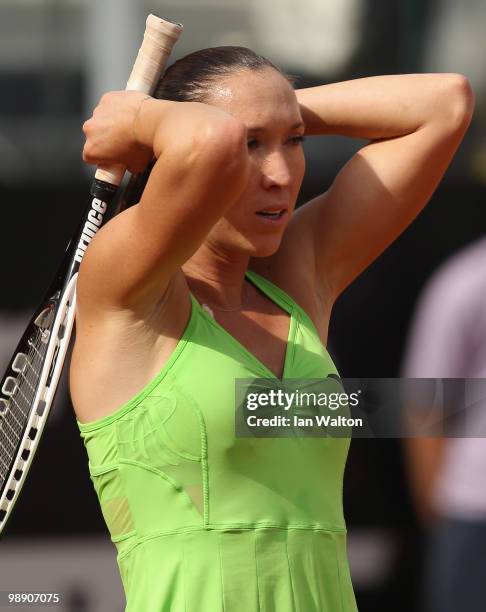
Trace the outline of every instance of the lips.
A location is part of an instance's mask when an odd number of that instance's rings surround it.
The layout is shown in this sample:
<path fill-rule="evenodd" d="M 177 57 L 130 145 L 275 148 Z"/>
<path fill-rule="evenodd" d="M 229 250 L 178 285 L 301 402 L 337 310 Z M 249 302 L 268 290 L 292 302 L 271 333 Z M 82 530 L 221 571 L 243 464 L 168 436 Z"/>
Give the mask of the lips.
<path fill-rule="evenodd" d="M 281 217 L 285 211 L 282 208 L 281 210 L 275 211 L 260 211 L 256 213 L 258 215 L 266 218 L 273 219 L 277 219 L 281 218 Z"/>
<path fill-rule="evenodd" d="M 288 208 L 287 206 L 279 205 L 271 205 L 255 212 L 259 216 L 271 220 L 277 220 L 283 217 L 286 212 L 287 212 Z"/>

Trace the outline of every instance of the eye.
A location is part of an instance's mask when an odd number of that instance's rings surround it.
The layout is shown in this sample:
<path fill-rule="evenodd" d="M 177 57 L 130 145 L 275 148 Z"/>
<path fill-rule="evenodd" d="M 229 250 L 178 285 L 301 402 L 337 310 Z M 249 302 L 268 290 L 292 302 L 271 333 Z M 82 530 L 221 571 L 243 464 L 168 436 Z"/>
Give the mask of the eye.
<path fill-rule="evenodd" d="M 297 135 L 299 136 L 294 136 L 290 138 L 289 142 L 294 145 L 298 145 L 302 144 L 305 140 L 305 137 L 302 135 Z"/>
<path fill-rule="evenodd" d="M 258 148 L 259 144 L 260 144 L 258 140 L 254 138 L 250 138 L 252 139 L 248 139 L 247 143 L 248 149 L 254 149 Z"/>

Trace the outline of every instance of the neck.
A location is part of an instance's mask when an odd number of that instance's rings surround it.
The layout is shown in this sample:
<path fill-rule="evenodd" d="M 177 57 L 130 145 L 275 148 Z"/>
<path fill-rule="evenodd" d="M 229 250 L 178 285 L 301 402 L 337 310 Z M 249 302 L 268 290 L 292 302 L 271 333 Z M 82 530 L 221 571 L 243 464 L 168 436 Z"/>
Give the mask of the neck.
<path fill-rule="evenodd" d="M 244 305 L 245 300 L 244 289 L 245 274 L 249 264 L 249 256 L 238 253 L 230 254 L 217 249 L 207 243 L 203 243 L 196 253 L 186 262 L 182 268 L 190 289 L 200 301 L 206 303 L 215 308 L 219 307 L 224 310 L 237 310 Z"/>

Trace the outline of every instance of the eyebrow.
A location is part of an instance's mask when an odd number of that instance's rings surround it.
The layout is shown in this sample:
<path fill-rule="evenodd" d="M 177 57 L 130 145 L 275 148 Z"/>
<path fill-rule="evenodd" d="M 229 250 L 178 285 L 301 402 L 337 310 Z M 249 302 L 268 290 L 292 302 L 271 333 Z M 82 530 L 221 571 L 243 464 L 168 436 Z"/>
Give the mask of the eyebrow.
<path fill-rule="evenodd" d="M 247 130 L 249 132 L 260 132 L 265 131 L 265 127 L 255 126 L 251 126 L 253 127 L 248 127 Z M 304 122 L 297 122 L 290 127 L 290 130 L 292 130 L 300 128 L 305 128 L 305 126 Z"/>

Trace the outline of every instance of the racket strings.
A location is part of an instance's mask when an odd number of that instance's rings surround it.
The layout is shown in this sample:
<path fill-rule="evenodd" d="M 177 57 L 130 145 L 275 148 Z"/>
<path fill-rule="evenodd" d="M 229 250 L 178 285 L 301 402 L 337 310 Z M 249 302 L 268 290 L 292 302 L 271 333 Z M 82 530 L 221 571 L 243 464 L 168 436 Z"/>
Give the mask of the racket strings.
<path fill-rule="evenodd" d="M 10 465 L 14 458 L 14 454 L 18 444 L 27 416 L 21 403 L 17 401 L 15 395 L 20 388 L 22 375 L 20 374 L 17 380 L 17 385 L 9 399 L 9 409 L 0 422 L 0 440 L 1 466 L 1 476 L 3 480 L 8 473 Z M 30 351 L 28 359 L 32 359 L 33 351 Z M 24 400 L 27 400 L 27 396 L 22 393 Z"/>
<path fill-rule="evenodd" d="M 29 397 L 23 392 L 18 402 L 15 394 L 21 390 L 21 380 L 10 399 L 10 408 L 6 416 L 1 422 L 3 426 L 0 437 L 0 450 L 2 457 L 2 468 L 1 473 L 2 481 L 7 476 L 10 466 L 14 459 L 17 447 L 27 422 L 29 410 Z"/>
<path fill-rule="evenodd" d="M 9 399 L 9 408 L 0 420 L 0 481 L 2 486 L 9 473 L 11 465 L 15 457 L 16 450 L 26 425 L 36 392 L 36 384 L 39 379 L 42 365 L 47 349 L 47 344 L 44 340 L 47 330 L 38 327 L 34 337 L 29 340 L 29 351 L 23 367 L 16 380 L 16 385 Z"/>
<path fill-rule="evenodd" d="M 34 366 L 41 363 L 43 357 L 41 353 L 36 349 L 35 344 L 39 342 L 40 333 L 38 330 L 34 341 L 29 340 L 30 350 L 24 368 L 19 374 L 16 381 L 16 386 L 10 398 L 10 400 L 23 418 L 20 422 L 25 421 L 31 404 L 35 396 L 36 388 L 34 384 L 39 375 L 39 370 Z M 24 411 L 24 406 L 16 400 L 16 395 L 18 391 L 23 398 L 27 412 Z M 26 395 L 23 391 L 23 385 L 24 381 L 31 391 Z M 16 410 L 12 409 L 6 414 L 11 414 L 18 422 Z M 8 424 L 8 420 L 2 420 L 0 423 L 5 422 Z"/>

